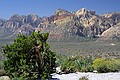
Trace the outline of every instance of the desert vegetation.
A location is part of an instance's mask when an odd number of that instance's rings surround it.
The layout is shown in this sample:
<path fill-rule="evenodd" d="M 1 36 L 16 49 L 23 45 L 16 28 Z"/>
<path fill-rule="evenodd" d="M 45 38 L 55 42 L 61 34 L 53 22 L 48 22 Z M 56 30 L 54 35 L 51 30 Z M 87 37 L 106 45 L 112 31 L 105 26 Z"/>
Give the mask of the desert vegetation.
<path fill-rule="evenodd" d="M 79 71 L 80 72 L 89 72 L 93 71 L 92 63 L 93 61 L 92 62 L 92 57 L 91 56 L 85 57 L 79 56 L 73 55 L 75 56 L 71 56 L 67 57 L 69 56 L 63 57 L 58 58 L 58 61 L 57 61 L 60 66 L 61 66 L 61 70 L 66 73 Z"/>
<path fill-rule="evenodd" d="M 61 42 L 52 42 L 52 41 L 48 43 L 51 45 L 51 49 L 55 51 L 57 55 L 58 54 L 65 55 L 67 56 L 68 55 L 72 55 L 76 54 L 85 56 L 86 55 L 91 55 L 95 57 L 100 57 L 115 58 L 120 58 L 120 42 L 98 42 L 91 40 L 87 40 L 89 41 L 78 42 L 80 41 L 71 41 L 63 42 L 65 41 Z M 115 45 L 110 45 L 113 44 Z"/>
<path fill-rule="evenodd" d="M 32 80 L 40 78 L 43 80 L 47 78 L 50 78 L 50 74 L 53 72 L 55 72 L 55 67 L 60 67 L 61 71 L 61 73 L 65 73 L 84 72 L 90 72 L 97 71 L 98 73 L 115 72 L 119 71 L 120 69 L 120 56 L 119 52 L 120 44 L 119 42 L 115 42 L 115 45 L 111 45 L 111 44 L 106 42 L 102 43 L 103 42 L 87 41 L 78 43 L 77 41 L 75 42 L 51 42 L 49 41 L 47 44 L 48 34 L 49 33 L 42 34 L 35 32 L 30 35 L 31 36 L 20 35 L 16 38 L 14 40 L 12 43 L 8 43 L 7 41 L 4 43 L 1 42 L 3 49 L 4 57 L 1 54 L 0 65 L 0 76 L 7 75 L 12 79 L 15 80 L 22 80 L 27 79 Z M 56 54 L 50 50 L 50 45 L 49 47 L 48 43 L 51 45 L 51 49 L 57 53 L 58 54 Z M 9 44 L 7 45 L 3 47 L 4 44 Z M 80 80 L 82 79 L 84 80 L 84 76 L 83 78 L 80 78 Z M 4 63 L 1 62 L 5 61 L 4 62 Z"/>
<path fill-rule="evenodd" d="M 80 78 L 78 79 L 80 80 L 88 80 L 88 78 L 84 76 Z"/>
<path fill-rule="evenodd" d="M 20 35 L 16 38 L 12 44 L 4 46 L 3 49 L 3 51 L 5 58 L 3 66 L 5 71 L 6 71 L 6 73 L 11 79 L 16 80 L 34 80 L 39 78 L 43 80 L 49 78 L 51 73 L 54 72 L 55 66 L 55 62 L 56 58 L 55 57 L 55 53 L 50 50 L 50 47 L 46 41 L 47 41 L 49 33 L 48 35 L 48 33 L 42 34 L 39 32 L 33 32 L 30 36 Z"/>
<path fill-rule="evenodd" d="M 93 65 L 94 69 L 101 73 L 102 73 L 105 72 L 103 73 L 110 72 L 116 72 L 120 70 L 120 59 L 108 59 L 98 58 L 94 60 Z"/>
<path fill-rule="evenodd" d="M 110 58 L 112 59 L 108 58 L 110 59 L 106 58 L 97 58 L 90 56 L 92 55 L 86 56 L 75 55 L 69 56 L 62 56 L 61 58 L 59 54 L 57 61 L 57 65 L 60 66 L 63 73 L 67 73 L 80 72 L 90 72 L 97 71 L 99 73 L 115 72 L 116 72 L 120 70 L 120 59 L 116 59 Z"/>

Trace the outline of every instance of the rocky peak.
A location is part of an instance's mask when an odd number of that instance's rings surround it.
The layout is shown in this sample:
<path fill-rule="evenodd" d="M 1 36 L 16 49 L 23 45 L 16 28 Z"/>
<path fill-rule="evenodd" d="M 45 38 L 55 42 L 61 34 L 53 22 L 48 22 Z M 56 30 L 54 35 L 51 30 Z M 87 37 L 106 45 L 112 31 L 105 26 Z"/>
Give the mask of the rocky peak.
<path fill-rule="evenodd" d="M 0 27 L 3 26 L 6 21 L 7 20 L 5 20 L 1 18 L 0 19 Z"/>
<path fill-rule="evenodd" d="M 23 25 L 19 28 L 17 28 L 19 29 L 14 32 L 17 34 L 21 34 L 28 35 L 32 33 L 32 32 L 36 30 L 32 27 L 32 26 L 28 24 L 25 24 Z"/>
<path fill-rule="evenodd" d="M 67 18 L 73 16 L 73 14 L 66 10 L 62 9 L 61 10 L 60 8 L 56 10 L 54 14 L 55 15 L 53 15 L 49 17 L 45 17 L 44 20 L 45 24 L 52 23 L 52 22 L 55 23 L 61 23 L 61 21 L 64 22 L 66 18 L 69 19 Z"/>
<path fill-rule="evenodd" d="M 43 21 L 42 18 L 41 18 L 37 15 L 30 14 L 26 16 L 25 15 L 23 21 L 25 22 L 23 23 L 28 23 L 34 27 L 36 27 Z"/>
<path fill-rule="evenodd" d="M 0 22 L 6 22 L 6 20 L 1 18 L 0 17 Z"/>
<path fill-rule="evenodd" d="M 113 16 L 119 16 L 120 14 L 120 12 L 112 12 L 114 13 L 109 13 L 101 15 L 104 16 L 105 18 L 109 18 Z"/>
<path fill-rule="evenodd" d="M 96 14 L 95 11 L 88 10 L 84 8 L 83 8 L 79 10 L 74 14 L 79 17 L 85 15 L 92 16 L 90 15 L 95 15 Z"/>
<path fill-rule="evenodd" d="M 27 16 L 29 20 L 30 18 L 32 21 L 41 20 L 41 18 L 37 15 L 30 14 Z"/>
<path fill-rule="evenodd" d="M 0 18 L 0 21 L 3 21 L 5 19 Z"/>
<path fill-rule="evenodd" d="M 26 16 L 25 17 L 24 21 L 28 23 L 34 22 L 37 21 L 41 21 L 43 19 L 41 18 L 37 15 L 30 14 Z"/>
<path fill-rule="evenodd" d="M 9 20 L 12 21 L 18 22 L 22 20 L 22 17 L 20 15 L 16 14 L 12 16 L 12 18 L 11 16 Z"/>
<path fill-rule="evenodd" d="M 120 22 L 120 12 L 115 12 L 117 13 L 113 12 L 115 13 L 110 13 L 102 15 L 102 17 L 103 17 L 115 23 L 113 24 L 115 25 Z"/>
<path fill-rule="evenodd" d="M 54 14 L 55 15 L 59 16 L 62 15 L 69 15 L 73 14 L 67 11 L 68 10 L 60 9 L 60 8 L 56 10 Z"/>

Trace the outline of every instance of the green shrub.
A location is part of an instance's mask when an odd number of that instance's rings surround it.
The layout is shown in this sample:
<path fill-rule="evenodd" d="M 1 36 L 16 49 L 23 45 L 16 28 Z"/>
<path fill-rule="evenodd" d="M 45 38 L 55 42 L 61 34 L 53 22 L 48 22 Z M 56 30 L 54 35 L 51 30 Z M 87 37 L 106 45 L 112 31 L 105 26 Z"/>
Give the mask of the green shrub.
<path fill-rule="evenodd" d="M 50 50 L 50 46 L 48 45 L 47 40 L 49 35 L 48 33 L 42 34 L 39 32 L 33 32 L 30 36 L 20 35 L 16 38 L 12 44 L 4 46 L 3 49 L 4 56 L 6 57 L 5 61 L 4 62 L 4 68 L 7 73 L 10 77 L 11 78 L 27 78 L 29 80 L 34 80 L 38 78 L 47 78 L 45 79 L 49 78 L 50 74 L 54 71 L 55 67 L 56 54 Z"/>
<path fill-rule="evenodd" d="M 3 69 L 3 64 L 1 60 L 0 61 L 0 69 Z"/>
<path fill-rule="evenodd" d="M 75 60 L 74 64 L 75 62 L 76 71 L 81 71 L 82 65 L 83 64 L 82 60 L 78 59 L 76 60 Z"/>
<path fill-rule="evenodd" d="M 71 56 L 58 59 L 59 60 L 58 63 L 60 63 L 61 69 L 63 72 L 68 72 L 66 73 L 70 72 L 74 72 L 79 71 L 86 72 L 90 71 L 89 72 L 93 71 L 92 62 L 92 60 L 93 62 L 92 57 L 88 56 L 89 57 L 76 56 L 78 55 L 74 56 Z"/>
<path fill-rule="evenodd" d="M 73 62 L 71 58 L 66 58 L 66 60 L 65 58 L 61 64 L 61 68 L 62 72 L 66 73 L 70 73 L 75 72 L 75 68 L 74 61 Z"/>
<path fill-rule="evenodd" d="M 115 61 L 118 71 L 120 71 L 120 59 L 116 59 Z"/>
<path fill-rule="evenodd" d="M 93 68 L 92 64 L 88 65 L 87 66 L 87 72 L 93 72 L 94 68 Z"/>
<path fill-rule="evenodd" d="M 106 64 L 106 63 L 105 59 L 99 58 L 98 58 L 94 60 L 93 65 L 94 69 L 101 73 L 109 72 L 109 70 Z"/>
<path fill-rule="evenodd" d="M 88 78 L 84 76 L 80 78 L 78 79 L 80 80 L 88 80 Z"/>
<path fill-rule="evenodd" d="M 11 80 L 27 80 L 24 78 L 14 78 Z"/>
<path fill-rule="evenodd" d="M 111 59 L 109 60 L 110 59 L 106 60 L 107 66 L 109 68 L 110 72 L 116 72 L 120 70 L 120 59 Z"/>
<path fill-rule="evenodd" d="M 86 57 L 78 58 L 79 59 L 75 60 L 76 71 L 88 72 L 92 72 L 93 70 L 93 69 L 92 65 L 93 61 L 91 56 Z"/>
<path fill-rule="evenodd" d="M 109 72 L 116 72 L 118 68 L 116 62 L 115 64 L 115 60 L 106 60 L 106 64 L 108 65 L 106 65 L 109 70 Z"/>
<path fill-rule="evenodd" d="M 5 71 L 6 70 L 0 70 L 0 76 L 4 76 L 7 75 Z"/>
<path fill-rule="evenodd" d="M 93 69 L 92 65 L 85 65 L 87 66 L 82 66 L 81 70 L 79 71 L 84 72 L 93 72 L 94 69 Z"/>
<path fill-rule="evenodd" d="M 99 58 L 95 59 L 95 61 L 93 63 L 93 65 L 94 69 L 101 73 L 110 72 L 115 72 L 120 70 L 120 64 L 119 60 L 110 59 L 106 59 Z"/>

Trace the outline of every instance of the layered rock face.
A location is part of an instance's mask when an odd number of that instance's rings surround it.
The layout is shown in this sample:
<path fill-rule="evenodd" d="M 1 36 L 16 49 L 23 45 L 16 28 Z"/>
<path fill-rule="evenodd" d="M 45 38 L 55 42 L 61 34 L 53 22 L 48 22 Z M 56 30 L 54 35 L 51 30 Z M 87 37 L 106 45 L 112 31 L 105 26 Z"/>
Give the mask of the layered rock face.
<path fill-rule="evenodd" d="M 105 31 L 110 30 L 111 32 L 111 28 L 118 29 L 120 29 L 113 26 L 117 25 L 120 21 L 120 14 L 119 12 L 106 14 L 101 15 L 97 15 L 95 11 L 88 10 L 84 8 L 83 8 L 79 10 L 73 13 L 72 13 L 68 11 L 63 9 L 59 9 L 55 11 L 55 12 L 52 16 L 48 17 L 44 17 L 42 18 L 36 15 L 31 14 L 29 15 L 23 15 L 21 16 L 16 14 L 12 16 L 9 20 L 6 20 L 0 19 L 0 36 L 10 36 L 14 34 L 23 34 L 28 35 L 34 31 L 38 31 L 38 30 L 42 32 L 42 33 L 47 32 L 51 33 L 50 34 L 50 39 L 64 40 L 74 38 L 85 37 L 89 37 L 93 38 L 103 36 L 104 33 L 108 34 L 110 34 Z"/>

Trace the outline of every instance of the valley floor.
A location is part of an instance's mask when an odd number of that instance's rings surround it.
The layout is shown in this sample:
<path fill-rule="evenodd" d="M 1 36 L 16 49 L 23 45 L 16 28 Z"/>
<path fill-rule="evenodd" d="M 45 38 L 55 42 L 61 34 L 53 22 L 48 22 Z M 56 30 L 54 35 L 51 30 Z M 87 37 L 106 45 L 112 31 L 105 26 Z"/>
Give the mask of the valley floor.
<path fill-rule="evenodd" d="M 80 80 L 78 79 L 84 76 L 88 78 L 88 80 L 120 80 L 120 72 L 112 73 L 85 73 L 78 72 L 74 73 L 66 74 L 59 75 L 61 74 L 52 74 L 52 78 L 54 78 L 50 80 Z"/>

